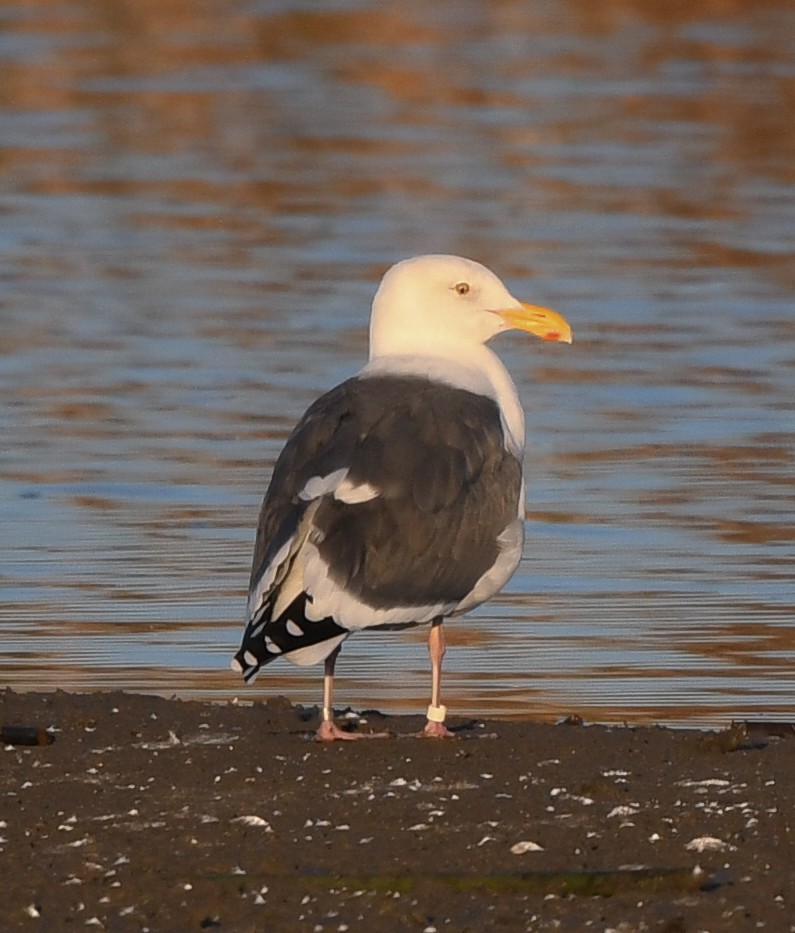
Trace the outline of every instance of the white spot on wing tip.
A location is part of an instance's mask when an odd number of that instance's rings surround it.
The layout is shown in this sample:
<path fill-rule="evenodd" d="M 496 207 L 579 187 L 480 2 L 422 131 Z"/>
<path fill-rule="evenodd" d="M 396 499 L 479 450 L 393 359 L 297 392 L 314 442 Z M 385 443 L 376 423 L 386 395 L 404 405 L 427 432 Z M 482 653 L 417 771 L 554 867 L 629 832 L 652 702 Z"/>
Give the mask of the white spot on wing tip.
<path fill-rule="evenodd" d="M 298 638 L 302 637 L 304 633 L 302 629 L 296 622 L 289 618 L 286 623 L 286 631 L 292 636 Z"/>
<path fill-rule="evenodd" d="M 249 651 L 245 651 L 244 655 L 244 659 L 247 664 L 251 666 L 255 666 L 258 664 L 258 660 L 254 654 Z"/>
<path fill-rule="evenodd" d="M 232 670 L 238 673 L 243 673 L 243 667 L 237 658 L 232 658 L 231 663 L 230 661 L 230 666 Z"/>
<path fill-rule="evenodd" d="M 265 646 L 269 653 L 274 654 L 281 654 L 282 650 L 270 637 L 266 636 L 264 640 Z"/>

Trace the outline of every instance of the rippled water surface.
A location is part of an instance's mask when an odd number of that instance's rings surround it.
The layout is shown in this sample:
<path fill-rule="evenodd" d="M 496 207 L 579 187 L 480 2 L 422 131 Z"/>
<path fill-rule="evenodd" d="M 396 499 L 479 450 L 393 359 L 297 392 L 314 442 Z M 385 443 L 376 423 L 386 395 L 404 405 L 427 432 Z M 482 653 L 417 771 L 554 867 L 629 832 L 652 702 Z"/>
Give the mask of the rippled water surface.
<path fill-rule="evenodd" d="M 795 714 L 795 260 L 795 10 L 787 0 L 678 4 L 663 0 L 400 3 L 339 2 L 120 3 L 115 0 L 8 0 L 0 15 L 0 679 L 19 689 L 114 687 L 224 698 L 284 693 L 306 704 L 320 700 L 322 669 L 274 664 L 248 689 L 227 669 L 241 626 L 257 508 L 280 446 L 309 401 L 363 363 L 369 303 L 379 276 L 393 261 L 420 252 L 458 252 L 490 264 L 520 297 L 557 308 L 571 320 L 577 337 L 572 348 L 517 339 L 496 341 L 525 399 L 528 424 L 528 539 L 522 568 L 500 596 L 450 628 L 445 700 L 458 713 L 717 723 L 742 715 L 783 717 Z M 339 665 L 337 702 L 400 711 L 424 708 L 429 690 L 424 631 L 416 631 L 349 640 Z"/>

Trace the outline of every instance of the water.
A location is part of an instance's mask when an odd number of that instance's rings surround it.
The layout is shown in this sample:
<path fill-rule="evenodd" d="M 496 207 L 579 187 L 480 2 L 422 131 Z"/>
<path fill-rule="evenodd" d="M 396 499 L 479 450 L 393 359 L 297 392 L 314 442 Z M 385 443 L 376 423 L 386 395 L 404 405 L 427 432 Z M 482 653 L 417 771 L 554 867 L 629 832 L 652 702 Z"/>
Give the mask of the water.
<path fill-rule="evenodd" d="M 120 688 L 220 698 L 286 694 L 297 702 L 318 702 L 322 671 L 275 664 L 249 690 L 227 668 L 240 635 L 256 512 L 274 460 L 293 423 L 316 395 L 356 370 L 365 357 L 367 309 L 379 276 L 396 259 L 423 252 L 458 252 L 490 264 L 520 297 L 562 310 L 576 330 L 572 348 L 504 338 L 496 346 L 519 384 L 528 419 L 528 545 L 520 570 L 501 596 L 450 627 L 444 697 L 456 713 L 551 717 L 575 711 L 591 719 L 717 724 L 742 715 L 786 717 L 795 713 L 795 440 L 795 213 L 794 12 L 788 0 L 722 4 L 540 2 L 338 3 L 119 4 L 108 0 L 10 1 L 0 11 L 0 517 L 0 681 L 20 689 Z M 338 702 L 401 711 L 424 709 L 429 688 L 424 631 L 352 638 L 338 667 Z"/>

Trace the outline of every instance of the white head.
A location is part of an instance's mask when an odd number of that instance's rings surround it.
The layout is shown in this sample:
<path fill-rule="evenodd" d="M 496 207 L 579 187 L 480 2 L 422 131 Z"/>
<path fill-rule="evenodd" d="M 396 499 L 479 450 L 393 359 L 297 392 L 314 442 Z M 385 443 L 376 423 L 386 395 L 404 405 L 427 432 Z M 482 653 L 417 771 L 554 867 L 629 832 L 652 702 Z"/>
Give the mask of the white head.
<path fill-rule="evenodd" d="M 454 355 L 457 349 L 482 345 L 499 333 L 511 329 L 524 330 L 544 339 L 572 342 L 571 328 L 561 315 L 547 309 L 525 304 L 514 298 L 497 276 L 480 263 L 452 255 L 426 255 L 399 262 L 387 271 L 374 298 L 370 326 L 370 359 L 398 355 Z"/>

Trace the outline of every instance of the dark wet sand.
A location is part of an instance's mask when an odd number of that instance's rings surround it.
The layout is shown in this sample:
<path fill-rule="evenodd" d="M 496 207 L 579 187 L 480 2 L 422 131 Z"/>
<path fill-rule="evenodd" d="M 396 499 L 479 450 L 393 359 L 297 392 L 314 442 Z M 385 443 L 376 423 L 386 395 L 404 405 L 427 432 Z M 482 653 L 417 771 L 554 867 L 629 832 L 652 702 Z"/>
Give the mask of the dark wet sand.
<path fill-rule="evenodd" d="M 784 728 L 712 733 L 663 729 L 450 720 L 460 730 L 455 740 L 421 740 L 413 737 L 422 719 L 368 715 L 359 730 L 390 730 L 395 738 L 321 746 L 309 741 L 317 713 L 280 699 L 248 706 L 206 704 L 119 693 L 0 694 L 0 723 L 46 728 L 56 736 L 53 745 L 5 747 L 0 754 L 0 864 L 2 871 L 1 930 L 236 931 L 283 930 L 333 931 L 594 930 L 603 932 L 795 930 L 795 845 L 793 839 L 795 737 Z"/>

